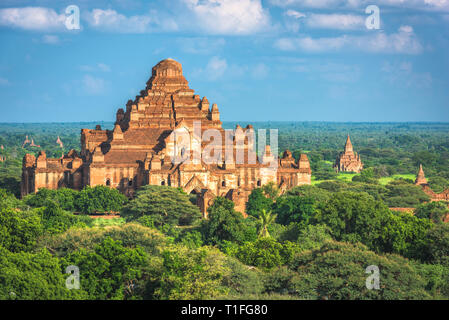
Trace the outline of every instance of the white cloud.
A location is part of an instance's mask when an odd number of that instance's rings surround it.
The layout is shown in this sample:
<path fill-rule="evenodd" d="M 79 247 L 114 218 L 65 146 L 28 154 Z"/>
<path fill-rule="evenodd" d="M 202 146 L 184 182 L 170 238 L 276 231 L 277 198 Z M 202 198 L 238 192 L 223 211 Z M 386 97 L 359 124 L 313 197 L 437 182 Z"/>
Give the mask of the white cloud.
<path fill-rule="evenodd" d="M 290 17 L 292 17 L 298 19 L 304 17 L 305 17 L 307 16 L 303 13 L 290 9 L 286 11 L 285 14 L 286 15 Z"/>
<path fill-rule="evenodd" d="M 141 15 L 128 16 L 111 9 L 94 9 L 88 13 L 85 17 L 90 27 L 105 31 L 119 32 L 124 33 L 137 33 L 160 32 L 184 30 L 190 30 L 205 34 L 242 35 L 251 34 L 265 30 L 270 27 L 270 17 L 267 10 L 264 9 L 260 0 L 177 0 L 174 13 L 162 12 L 157 12 L 153 11 L 147 14 Z"/>
<path fill-rule="evenodd" d="M 378 0 L 374 2 L 371 0 L 270 0 L 270 3 L 275 6 L 284 7 L 292 6 L 305 8 L 324 9 L 328 10 L 340 8 L 350 9 L 361 8 L 374 4 L 379 6 L 396 7 L 424 10 L 439 11 L 449 11 L 449 0 Z"/>
<path fill-rule="evenodd" d="M 83 79 L 83 84 L 85 92 L 91 95 L 99 95 L 103 93 L 105 89 L 105 82 L 103 79 L 91 76 L 92 75 L 85 75 Z"/>
<path fill-rule="evenodd" d="M 293 51 L 320 52 L 339 51 L 344 49 L 375 53 L 391 53 L 414 54 L 418 54 L 422 52 L 423 48 L 410 26 L 401 26 L 397 33 L 390 34 L 386 34 L 382 32 L 378 32 L 374 35 L 352 36 L 344 35 L 339 37 L 317 38 L 306 37 L 298 38 L 280 38 L 275 44 L 276 47 L 285 51 Z"/>
<path fill-rule="evenodd" d="M 42 38 L 42 42 L 48 44 L 55 44 L 59 43 L 59 37 L 55 35 L 44 35 Z"/>
<path fill-rule="evenodd" d="M 260 0 L 183 0 L 189 10 L 193 13 L 193 17 L 188 18 L 195 26 L 199 31 L 210 34 L 238 34 L 242 35 L 255 33 L 269 28 L 270 24 L 270 17 L 267 10 L 263 8 Z"/>
<path fill-rule="evenodd" d="M 365 23 L 366 17 L 361 16 L 357 15 L 347 14 L 310 14 L 305 21 L 307 26 L 312 28 L 333 29 L 347 30 L 360 29 L 365 28 Z"/>
<path fill-rule="evenodd" d="M 102 10 L 104 9 L 93 9 L 92 11 L 87 13 L 85 17 L 89 25 L 94 28 L 104 31 L 109 31 L 123 33 L 144 33 L 158 31 L 174 31 L 178 29 L 178 26 L 174 20 L 169 18 L 165 19 L 159 19 L 155 11 L 147 15 L 142 15 L 126 16 L 111 9 Z"/>
<path fill-rule="evenodd" d="M 102 31 L 124 33 L 141 33 L 183 31 L 192 31 L 204 34 L 247 35 L 267 30 L 271 28 L 270 16 L 268 10 L 263 7 L 261 0 L 173 0 L 170 10 L 162 9 L 157 11 L 153 10 L 137 15 L 127 15 L 112 9 L 95 8 L 90 11 L 81 11 L 81 17 L 90 28 Z M 0 26 L 5 26 L 30 30 L 46 31 L 50 30 L 65 29 L 65 13 L 59 14 L 50 8 L 40 7 L 27 7 L 25 8 L 12 8 L 0 9 Z"/>
<path fill-rule="evenodd" d="M 10 8 L 0 9 L 0 26 L 24 29 L 25 30 L 35 30 L 39 31 L 52 30 L 63 30 L 65 27 L 65 15 L 56 13 L 53 9 L 41 7 L 25 7 L 23 8 Z"/>

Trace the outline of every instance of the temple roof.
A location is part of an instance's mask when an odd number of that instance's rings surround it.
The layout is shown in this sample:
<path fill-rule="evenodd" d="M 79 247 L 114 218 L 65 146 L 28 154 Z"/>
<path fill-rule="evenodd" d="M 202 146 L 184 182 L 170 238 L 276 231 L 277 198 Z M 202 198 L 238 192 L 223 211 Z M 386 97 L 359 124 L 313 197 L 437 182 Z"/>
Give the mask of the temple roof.
<path fill-rule="evenodd" d="M 188 82 L 184 77 L 182 71 L 182 65 L 178 62 L 174 60 L 169 58 L 161 61 L 152 68 L 152 74 L 151 78 L 147 81 L 147 89 L 153 90 L 158 89 L 167 92 L 171 93 L 183 89 L 189 89 Z"/>
<path fill-rule="evenodd" d="M 419 169 L 415 183 L 417 185 L 426 185 L 427 183 L 427 178 L 426 180 L 422 165 L 421 163 Z"/>
<path fill-rule="evenodd" d="M 353 152 L 353 148 L 350 138 L 350 137 L 348 133 L 347 139 L 345 145 L 345 153 L 348 153 Z"/>

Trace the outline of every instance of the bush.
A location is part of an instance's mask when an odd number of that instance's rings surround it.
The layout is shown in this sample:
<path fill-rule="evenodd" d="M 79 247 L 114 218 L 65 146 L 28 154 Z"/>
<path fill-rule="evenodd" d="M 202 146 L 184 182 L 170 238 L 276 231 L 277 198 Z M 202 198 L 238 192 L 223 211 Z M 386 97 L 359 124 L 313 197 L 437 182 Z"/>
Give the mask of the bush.
<path fill-rule="evenodd" d="M 265 209 L 267 212 L 271 211 L 271 208 L 273 204 L 273 199 L 267 196 L 262 188 L 257 188 L 253 190 L 252 191 L 250 195 L 249 195 L 247 204 L 246 205 L 246 213 L 249 215 L 256 217 L 259 213 L 260 212 Z"/>
<path fill-rule="evenodd" d="M 239 260 L 245 264 L 259 267 L 266 270 L 288 263 L 294 254 L 299 251 L 299 247 L 295 244 L 288 241 L 282 244 L 271 238 L 261 238 L 254 242 L 248 242 L 241 246 L 240 246 L 235 255 Z"/>
<path fill-rule="evenodd" d="M 248 219 L 245 220 L 241 213 L 235 211 L 233 202 L 227 199 L 218 196 L 214 201 L 213 205 L 208 208 L 208 220 L 203 220 L 201 230 L 205 243 L 213 245 L 220 244 L 225 241 L 241 243 L 245 241 L 254 241 L 257 237 L 257 229 L 253 222 Z"/>
<path fill-rule="evenodd" d="M 93 250 L 80 249 L 69 254 L 63 259 L 64 266 L 73 265 L 77 266 L 82 272 L 80 279 L 80 290 L 85 291 L 89 299 L 97 300 L 114 299 L 124 299 L 134 297 L 137 290 L 135 284 L 140 280 L 143 275 L 143 270 L 147 263 L 147 256 L 145 252 L 141 247 L 127 248 L 122 245 L 121 241 L 117 241 L 107 237 L 99 244 L 95 246 Z"/>
<path fill-rule="evenodd" d="M 406 259 L 396 255 L 380 256 L 369 250 L 364 246 L 359 244 L 354 245 L 349 243 L 327 242 L 321 248 L 304 252 L 297 255 L 289 265 L 290 269 L 298 273 L 289 279 L 283 280 L 289 283 L 289 292 L 303 298 L 310 299 L 349 300 L 366 299 L 428 299 L 432 297 L 425 291 L 426 282 Z M 380 273 L 380 290 L 369 290 L 366 286 L 366 280 L 369 275 L 366 271 L 367 266 L 378 266 Z"/>
<path fill-rule="evenodd" d="M 333 195 L 331 199 L 320 207 L 317 214 L 313 220 L 314 224 L 325 224 L 330 228 L 332 237 L 338 241 L 361 242 L 374 250 L 379 251 L 379 242 L 382 232 L 382 227 L 386 218 L 391 213 L 382 201 L 375 200 L 373 197 L 365 193 L 343 192 L 338 192 Z"/>
<path fill-rule="evenodd" d="M 227 298 L 236 299 L 241 299 L 241 297 L 246 297 L 252 295 L 260 295 L 264 288 L 263 277 L 263 273 L 254 268 L 247 266 L 243 264 L 235 258 L 230 257 L 225 261 L 225 266 L 230 269 L 230 272 L 223 277 L 222 285 L 230 289 L 229 293 Z"/>
<path fill-rule="evenodd" d="M 65 285 L 65 276 L 64 271 L 58 258 L 53 257 L 47 250 L 43 249 L 35 253 L 29 253 L 23 252 L 17 253 L 13 253 L 0 246 L 0 300 L 61 300 L 66 299 L 87 298 L 78 290 L 68 290 Z"/>
<path fill-rule="evenodd" d="M 161 274 L 154 280 L 152 286 L 155 288 L 154 295 L 157 299 L 170 300 L 196 300 L 213 299 L 227 294 L 229 290 L 222 285 L 222 280 L 230 275 L 230 268 L 226 263 L 226 258 L 218 249 L 206 247 L 202 247 L 197 249 L 189 249 L 185 247 L 177 245 L 166 248 L 162 253 L 163 261 Z"/>
<path fill-rule="evenodd" d="M 82 213 L 89 214 L 100 212 L 119 212 L 122 208 L 127 199 L 127 198 L 116 189 L 115 189 L 100 185 L 93 187 L 87 186 L 81 191 L 76 195 L 75 205 L 77 210 Z"/>
<path fill-rule="evenodd" d="M 153 255 L 158 254 L 160 249 L 165 246 L 167 241 L 164 235 L 157 230 L 144 227 L 138 224 L 129 223 L 124 225 L 114 226 L 110 226 L 102 228 L 70 229 L 62 234 L 44 238 L 40 240 L 39 247 L 46 247 L 52 250 L 56 255 L 61 256 L 75 251 L 81 249 L 93 250 L 97 244 L 108 238 L 115 240 L 120 241 L 123 246 L 129 248 L 133 248 L 137 246 L 142 247 L 148 254 Z"/>
<path fill-rule="evenodd" d="M 432 229 L 428 230 L 426 234 L 424 239 L 423 244 L 420 249 L 421 259 L 425 262 L 433 264 L 440 264 L 449 267 L 449 224 L 436 224 Z"/>
<path fill-rule="evenodd" d="M 35 245 L 38 237 L 43 233 L 43 229 L 40 216 L 35 211 L 31 210 L 24 212 L 13 209 L 5 208 L 0 208 L 0 245 L 11 252 L 30 251 Z"/>
<path fill-rule="evenodd" d="M 193 205 L 190 201 L 188 195 L 180 189 L 167 186 L 156 186 L 148 185 L 139 189 L 136 193 L 136 197 L 127 204 L 122 210 L 121 215 L 128 221 L 133 221 L 138 220 L 148 226 L 159 228 L 166 224 L 173 225 L 189 225 L 196 224 L 201 219 L 201 214 L 197 206 Z"/>
<path fill-rule="evenodd" d="M 429 219 L 435 223 L 443 223 L 444 220 L 449 213 L 449 209 L 446 203 L 444 202 L 431 202 L 419 205 L 415 211 L 415 216 L 419 218 L 428 219 Z"/>
<path fill-rule="evenodd" d="M 309 197 L 287 196 L 283 196 L 278 198 L 275 204 L 273 209 L 273 213 L 277 214 L 277 222 L 284 225 L 288 225 L 293 222 L 308 224 L 310 218 L 314 216 L 316 213 L 315 199 Z"/>

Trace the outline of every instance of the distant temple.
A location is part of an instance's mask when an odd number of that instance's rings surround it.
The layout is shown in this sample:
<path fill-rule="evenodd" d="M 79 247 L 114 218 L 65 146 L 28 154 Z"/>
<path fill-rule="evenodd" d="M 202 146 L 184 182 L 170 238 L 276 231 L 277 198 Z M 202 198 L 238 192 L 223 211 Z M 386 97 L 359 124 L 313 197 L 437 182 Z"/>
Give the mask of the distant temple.
<path fill-rule="evenodd" d="M 279 160 L 272 153 L 268 145 L 259 159 L 256 155 L 255 144 L 249 142 L 254 130 L 250 124 L 244 129 L 238 125 L 229 137 L 229 131 L 222 128 L 218 106 L 213 103 L 211 107 L 208 99 L 195 94 L 184 77 L 181 64 L 171 59 L 166 59 L 154 66 L 146 87 L 134 101 L 128 101 L 126 108 L 117 110 L 115 126 L 113 130 L 102 130 L 98 124 L 94 130 L 81 129 L 81 151 L 79 155 L 74 149 L 59 159 L 49 159 L 43 150 L 37 156 L 26 154 L 23 160 L 23 169 L 21 187 L 22 196 L 35 192 L 40 188 L 54 189 L 64 187 L 81 189 L 85 186 L 103 185 L 118 189 L 126 195 L 132 197 L 136 189 L 144 185 L 164 185 L 182 188 L 187 194 L 197 194 L 197 203 L 204 216 L 216 196 L 222 196 L 234 201 L 236 210 L 244 213 L 247 200 L 252 190 L 273 181 L 283 191 L 296 186 L 311 183 L 311 169 L 307 155 L 301 155 L 298 161 L 294 159 L 291 152 L 287 150 Z M 205 162 L 203 158 L 197 160 L 192 151 L 197 147 L 208 147 L 203 134 L 212 131 L 217 132 L 220 136 L 216 142 L 220 145 L 216 163 Z M 185 137 L 192 148 L 178 148 L 177 144 Z M 244 153 L 244 162 L 235 161 L 236 155 Z M 195 127 L 199 122 L 201 126 L 199 132 L 195 132 Z M 177 157 L 191 160 L 173 161 Z M 247 160 L 254 158 L 254 163 Z"/>
<path fill-rule="evenodd" d="M 31 139 L 30 147 L 31 146 L 32 147 L 36 147 L 40 148 L 41 146 L 40 145 L 36 145 L 34 142 L 34 139 Z"/>
<path fill-rule="evenodd" d="M 59 136 L 58 135 L 56 143 L 62 148 L 64 147 L 64 146 Z"/>
<path fill-rule="evenodd" d="M 34 139 L 31 139 L 31 142 L 29 139 L 28 135 L 27 135 L 23 143 L 22 148 L 23 148 L 28 144 L 30 144 L 31 147 L 40 147 L 38 148 L 42 147 L 39 145 L 37 145 L 34 143 Z"/>
<path fill-rule="evenodd" d="M 335 168 L 337 172 L 353 172 L 358 173 L 362 171 L 363 167 L 363 163 L 361 162 L 360 155 L 353 151 L 353 147 L 348 133 L 347 140 L 345 146 L 344 152 L 340 153 L 335 162 L 333 167 Z"/>
<path fill-rule="evenodd" d="M 30 142 L 29 137 L 28 139 L 28 135 L 26 135 L 26 137 L 23 143 L 22 147 L 23 149 L 26 145 L 27 144 L 31 143 Z"/>
<path fill-rule="evenodd" d="M 436 193 L 431 189 L 425 176 L 422 164 L 420 164 L 419 170 L 415 181 L 415 185 L 421 186 L 424 192 L 430 197 L 431 201 L 449 201 L 449 188 L 440 193 Z"/>

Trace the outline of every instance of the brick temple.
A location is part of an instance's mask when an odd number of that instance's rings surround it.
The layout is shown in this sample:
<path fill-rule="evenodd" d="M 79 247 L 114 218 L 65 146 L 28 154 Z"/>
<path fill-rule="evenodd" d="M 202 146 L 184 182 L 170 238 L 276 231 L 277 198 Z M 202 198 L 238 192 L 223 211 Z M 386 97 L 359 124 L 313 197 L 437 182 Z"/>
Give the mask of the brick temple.
<path fill-rule="evenodd" d="M 144 90 L 133 100 L 129 100 L 125 109 L 120 108 L 116 114 L 116 121 L 113 130 L 104 130 L 98 125 L 93 129 L 81 129 L 81 153 L 72 150 L 60 158 L 49 159 L 42 150 L 37 157 L 30 154 L 24 155 L 21 188 L 21 196 L 36 192 L 40 188 L 55 189 L 65 187 L 79 190 L 86 186 L 103 185 L 116 188 L 129 197 L 133 196 L 136 190 L 143 185 L 164 185 L 182 188 L 187 194 L 197 194 L 197 203 L 204 216 L 216 196 L 223 196 L 233 201 L 237 210 L 244 213 L 248 197 L 253 189 L 273 181 L 283 192 L 293 187 L 311 183 L 311 170 L 308 158 L 304 153 L 297 162 L 287 149 L 280 158 L 271 153 L 270 146 L 266 146 L 261 157 L 256 157 L 255 145 L 251 137 L 254 132 L 253 126 L 249 125 L 243 128 L 238 125 L 235 130 L 227 130 L 223 129 L 217 104 L 210 104 L 206 97 L 200 98 L 189 85 L 183 74 L 181 64 L 171 59 L 165 59 L 152 68 L 152 74 Z M 193 150 L 206 147 L 209 142 L 203 136 L 212 130 L 221 134 L 221 152 L 215 152 L 216 163 L 207 163 L 193 155 Z M 191 148 L 178 148 L 179 139 L 187 140 Z M 237 154 L 244 156 L 243 164 L 236 160 Z M 174 161 L 177 157 L 190 160 Z M 229 153 L 229 140 L 231 148 Z"/>
<path fill-rule="evenodd" d="M 344 152 L 340 153 L 335 162 L 333 168 L 338 172 L 351 172 L 360 173 L 363 168 L 363 164 L 359 156 L 353 149 L 349 134 L 348 134 L 346 142 L 344 149 Z"/>
<path fill-rule="evenodd" d="M 424 172 L 422 165 L 420 164 L 419 170 L 414 184 L 420 186 L 425 193 L 430 197 L 431 201 L 449 201 L 449 188 L 440 193 L 437 193 L 433 191 L 430 187 L 426 178 Z"/>

